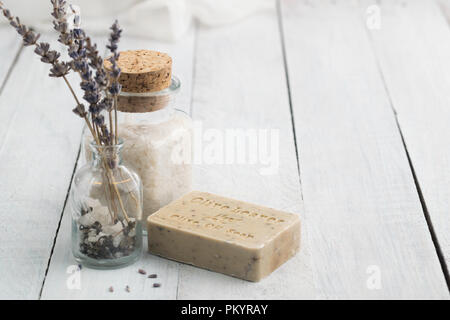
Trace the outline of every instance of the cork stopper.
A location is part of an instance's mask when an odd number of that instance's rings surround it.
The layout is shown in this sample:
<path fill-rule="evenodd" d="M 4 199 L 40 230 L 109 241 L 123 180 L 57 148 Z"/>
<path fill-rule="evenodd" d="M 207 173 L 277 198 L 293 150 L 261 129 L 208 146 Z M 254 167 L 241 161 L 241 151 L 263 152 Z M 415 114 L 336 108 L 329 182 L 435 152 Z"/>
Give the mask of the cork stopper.
<path fill-rule="evenodd" d="M 172 73 L 172 58 L 165 53 L 148 50 L 133 50 L 121 52 L 118 61 L 118 65 L 121 69 L 121 75 L 119 81 L 122 86 L 122 91 L 130 93 L 143 93 L 160 91 L 169 87 L 171 83 Z M 107 60 L 105 60 L 105 67 L 109 72 L 111 69 L 111 63 Z"/>

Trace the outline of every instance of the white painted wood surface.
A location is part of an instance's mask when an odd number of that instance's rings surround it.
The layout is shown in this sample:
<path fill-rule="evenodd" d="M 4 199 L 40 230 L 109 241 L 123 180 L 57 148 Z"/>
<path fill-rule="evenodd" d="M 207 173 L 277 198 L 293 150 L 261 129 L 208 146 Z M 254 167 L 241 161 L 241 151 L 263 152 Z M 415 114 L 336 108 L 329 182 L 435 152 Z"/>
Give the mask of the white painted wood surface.
<path fill-rule="evenodd" d="M 406 5 L 396 1 L 380 5 L 381 12 L 389 12 L 389 16 L 382 14 L 381 29 L 371 31 L 371 36 L 380 66 L 405 140 L 430 217 L 434 229 L 447 265 L 450 263 L 450 148 L 449 120 L 450 118 L 450 98 L 448 93 L 450 86 L 450 29 L 438 5 L 416 1 L 410 1 Z M 450 1 L 441 1 L 442 5 L 449 9 Z"/>
<path fill-rule="evenodd" d="M 54 79 L 47 77 L 49 67 L 42 64 L 32 50 L 24 50 L 17 63 L 5 87 L 0 100 L 0 210 L 2 222 L 0 228 L 0 271 L 2 275 L 0 281 L 0 299 L 37 299 L 42 286 L 55 235 L 69 186 L 79 147 L 81 122 L 70 111 L 74 103 L 62 79 Z"/>
<path fill-rule="evenodd" d="M 448 298 L 448 289 L 426 223 L 391 106 L 368 39 L 363 18 L 357 2 L 347 1 L 316 1 L 312 4 L 304 1 L 284 1 L 282 8 L 293 109 L 298 142 L 305 210 L 311 232 L 311 248 L 320 294 L 326 298 Z M 380 274 L 380 286 L 370 284 L 370 275 L 376 276 Z"/>
<path fill-rule="evenodd" d="M 0 91 L 8 74 L 14 66 L 14 61 L 16 57 L 19 53 L 21 46 L 20 41 L 14 31 L 9 29 L 0 27 L 0 62 Z"/>
<path fill-rule="evenodd" d="M 362 1 L 328 1 L 280 0 L 293 115 L 292 119 L 278 16 L 274 8 L 233 25 L 210 29 L 200 26 L 178 43 L 171 44 L 125 37 L 120 49 L 152 48 L 170 53 L 175 59 L 174 71 L 184 83 L 178 106 L 193 116 L 213 137 L 227 129 L 276 129 L 279 133 L 279 169 L 275 175 L 260 175 L 261 165 L 221 164 L 200 164 L 195 167 L 194 188 L 301 214 L 302 226 L 302 251 L 268 278 L 259 283 L 250 283 L 153 256 L 145 252 L 139 262 L 121 270 L 99 271 L 83 268 L 79 274 L 70 274 L 76 264 L 70 253 L 70 209 L 66 206 L 53 252 L 52 248 L 78 152 L 82 123 L 70 113 L 72 103 L 63 82 L 44 76 L 47 70 L 29 50 L 23 50 L 0 97 L 0 230 L 0 298 L 57 299 L 176 299 L 427 298 L 449 298 L 449 293 L 421 205 L 395 116 L 395 110 L 436 234 L 437 240 L 448 261 L 449 243 L 447 157 L 447 58 L 450 52 L 449 30 L 439 9 L 433 1 L 410 4 Z M 0 37 L 7 36 L 0 44 L 0 56 L 8 62 L 0 65 L 0 84 L 5 77 L 18 50 L 10 29 L 0 28 Z M 381 7 L 381 30 L 366 30 L 366 8 L 373 4 Z M 148 279 L 136 271 L 140 268 L 159 275 L 158 280 Z M 67 283 L 78 276 L 82 288 L 68 288 Z M 376 288 L 376 271 L 380 271 L 381 289 Z M 294 121 L 299 158 L 295 156 Z M 160 289 L 151 288 L 154 282 L 163 283 Z M 297 169 L 297 159 L 300 165 L 300 178 Z M 127 284 L 132 292 L 124 291 Z"/>

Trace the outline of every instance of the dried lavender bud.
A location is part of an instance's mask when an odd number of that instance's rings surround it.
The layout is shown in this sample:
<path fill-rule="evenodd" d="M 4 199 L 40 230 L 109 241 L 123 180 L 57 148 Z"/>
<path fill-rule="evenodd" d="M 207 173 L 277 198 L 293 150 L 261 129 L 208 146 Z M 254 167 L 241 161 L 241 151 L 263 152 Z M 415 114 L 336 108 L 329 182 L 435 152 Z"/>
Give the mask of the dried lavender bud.
<path fill-rule="evenodd" d="M 109 75 L 112 80 L 110 85 L 108 91 L 114 98 L 121 92 L 122 86 L 118 82 L 119 77 L 121 73 L 121 71 L 117 64 L 120 55 L 117 51 L 118 47 L 118 43 L 120 39 L 122 31 L 119 26 L 117 19 L 111 27 L 112 32 L 110 33 L 109 45 L 106 47 L 111 51 L 112 55 L 109 59 L 111 63 L 112 67 Z"/>
<path fill-rule="evenodd" d="M 84 41 L 86 37 L 86 35 L 84 31 L 84 30 L 77 28 L 78 29 L 73 29 L 73 35 L 74 39 L 82 41 Z"/>
<path fill-rule="evenodd" d="M 9 10 L 8 9 L 4 9 L 3 12 L 4 16 L 8 19 L 10 20 L 13 19 L 13 18 Z"/>
<path fill-rule="evenodd" d="M 110 73 L 110 76 L 114 78 L 114 79 L 118 79 L 119 78 L 121 73 L 121 69 L 116 67 L 115 65 Z"/>
<path fill-rule="evenodd" d="M 11 26 L 15 28 L 19 27 L 18 26 L 17 22 L 13 20 L 11 20 L 10 23 Z"/>
<path fill-rule="evenodd" d="M 103 60 L 99 53 L 95 44 L 93 44 L 90 38 L 87 37 L 83 40 L 85 48 L 87 57 L 89 61 L 89 66 L 96 71 L 95 78 L 91 81 L 95 81 L 97 85 L 97 90 L 101 92 L 105 90 L 108 84 L 108 77 L 103 65 Z M 100 106 L 100 109 L 104 109 L 106 106 Z"/>
<path fill-rule="evenodd" d="M 103 59 L 99 54 L 96 44 L 92 44 L 90 38 L 86 38 L 86 43 L 87 55 L 90 61 L 90 65 L 98 71 L 104 71 L 103 66 Z"/>
<path fill-rule="evenodd" d="M 70 45 L 72 43 L 73 39 L 73 37 L 71 33 L 61 33 L 58 39 L 59 42 L 66 45 Z"/>
<path fill-rule="evenodd" d="M 112 110 L 113 104 L 113 100 L 111 98 L 107 97 L 103 99 L 102 99 L 98 105 L 100 109 L 108 111 L 108 112 Z"/>
<path fill-rule="evenodd" d="M 67 23 L 66 22 L 62 22 L 58 23 L 54 21 L 54 29 L 60 33 L 64 34 L 68 34 L 69 32 L 69 27 Z"/>
<path fill-rule="evenodd" d="M 100 138 L 101 142 L 107 145 L 111 144 L 112 140 L 112 138 L 105 124 L 104 124 L 100 127 L 101 131 L 101 136 Z"/>
<path fill-rule="evenodd" d="M 154 283 L 153 286 L 154 288 L 158 288 L 162 286 L 161 285 L 160 283 Z"/>
<path fill-rule="evenodd" d="M 138 272 L 139 273 L 143 275 L 146 275 L 147 272 L 145 270 L 141 269 L 139 269 Z"/>
<path fill-rule="evenodd" d="M 157 278 L 157 274 L 152 274 L 147 277 L 149 278 L 153 278 L 151 279 Z"/>
<path fill-rule="evenodd" d="M 95 80 L 99 86 L 100 87 L 104 88 L 105 87 L 108 85 L 108 80 L 106 74 L 106 72 L 101 72 L 99 71 L 96 73 Z"/>
<path fill-rule="evenodd" d="M 64 0 L 51 0 L 51 4 L 52 4 L 54 9 L 52 13 L 51 14 L 55 19 L 60 20 L 64 18 L 66 14 L 65 9 L 64 9 L 66 6 L 66 1 Z"/>
<path fill-rule="evenodd" d="M 72 69 L 80 73 L 81 74 L 88 74 L 89 70 L 89 67 L 85 60 L 73 60 L 71 63 L 71 65 Z"/>
<path fill-rule="evenodd" d="M 94 42 L 93 44 L 91 40 L 89 37 L 87 37 L 86 42 L 86 47 L 88 48 L 89 56 L 91 59 L 95 60 L 98 55 L 97 46 Z"/>
<path fill-rule="evenodd" d="M 96 125 L 100 127 L 104 125 L 104 122 L 105 120 L 103 115 L 97 115 L 93 120 Z"/>
<path fill-rule="evenodd" d="M 118 67 L 117 63 L 118 59 L 119 61 L 120 53 L 113 53 L 113 54 L 108 60 L 111 64 L 111 70 L 109 74 L 110 77 L 117 81 L 120 76 L 121 73 L 121 69 Z"/>
<path fill-rule="evenodd" d="M 50 45 L 47 43 L 41 42 L 43 43 L 38 44 L 35 49 L 34 52 L 38 55 L 42 57 L 45 56 L 48 52 L 50 48 Z"/>
<path fill-rule="evenodd" d="M 81 47 L 72 46 L 69 50 L 69 55 L 72 59 L 77 60 L 84 59 L 86 56 L 86 49 Z M 87 63 L 84 61 L 83 61 L 83 62 Z"/>
<path fill-rule="evenodd" d="M 40 34 L 37 34 L 29 30 L 24 34 L 23 35 L 23 42 L 24 46 L 30 46 L 35 45 L 39 38 L 40 38 Z"/>
<path fill-rule="evenodd" d="M 125 288 L 126 291 L 129 292 L 131 291 L 129 286 L 127 285 Z"/>
<path fill-rule="evenodd" d="M 70 72 L 70 65 L 64 62 L 60 62 L 62 63 L 54 63 L 52 69 L 51 67 L 49 76 L 52 77 L 62 77 L 66 75 Z"/>
<path fill-rule="evenodd" d="M 100 110 L 98 106 L 96 105 L 98 104 L 91 104 L 89 107 L 89 111 L 92 115 L 94 118 L 100 111 Z"/>
<path fill-rule="evenodd" d="M 95 82 L 91 82 L 87 80 L 84 80 L 80 85 L 81 88 L 85 91 L 95 91 L 97 87 L 96 83 Z M 90 71 L 87 71 L 86 73 L 81 76 L 84 78 L 89 78 Z"/>
<path fill-rule="evenodd" d="M 85 96 L 84 94 L 83 98 L 92 105 L 96 105 L 99 101 L 100 100 L 100 96 L 97 90 L 88 90 L 90 91 L 85 91 Z M 96 113 L 101 110 L 98 109 L 98 106 L 95 106 L 98 110 L 99 111 L 93 113 Z"/>
<path fill-rule="evenodd" d="M 114 292 L 114 288 L 112 286 L 110 287 L 109 288 L 109 292 L 112 292 L 110 293 Z"/>
<path fill-rule="evenodd" d="M 54 29 L 60 33 L 58 41 L 68 46 L 72 44 L 73 40 L 73 36 L 69 29 L 69 26 L 65 18 L 66 16 L 66 1 L 62 0 L 51 0 L 53 7 L 53 12 L 50 14 L 56 19 L 53 21 Z"/>
<path fill-rule="evenodd" d="M 83 118 L 87 116 L 87 111 L 86 113 L 85 106 L 82 104 L 78 105 L 74 110 L 73 108 L 73 112 L 79 116 L 79 117 Z"/>
<path fill-rule="evenodd" d="M 120 27 L 117 20 L 116 20 L 110 29 L 112 30 L 112 31 L 110 35 L 110 42 L 108 46 L 107 47 L 112 53 L 116 53 L 118 48 L 118 43 L 120 39 L 122 31 L 120 28 Z"/>
<path fill-rule="evenodd" d="M 87 90 L 91 91 L 96 90 L 97 86 L 95 82 L 93 81 L 92 80 L 92 72 L 88 69 L 83 73 L 82 72 L 81 77 L 83 81 L 81 84 L 80 83 L 82 89 L 86 91 Z"/>
<path fill-rule="evenodd" d="M 120 92 L 122 87 L 117 81 L 116 83 L 112 83 L 110 86 L 109 91 L 112 95 L 118 95 Z"/>
<path fill-rule="evenodd" d="M 42 62 L 50 64 L 54 64 L 57 63 L 60 56 L 61 55 L 57 52 L 53 50 L 47 52 L 42 56 L 41 60 Z M 63 64 L 65 64 L 64 62 Z"/>
<path fill-rule="evenodd" d="M 24 46 L 28 46 L 35 45 L 41 35 L 37 34 L 30 29 L 26 26 L 22 24 L 21 25 L 20 19 L 16 16 L 15 21 L 11 13 L 8 9 L 4 9 L 2 4 L 0 7 L 2 10 L 4 17 L 9 20 L 11 26 L 13 26 L 19 34 L 20 35 L 22 36 L 23 40 L 23 44 Z"/>

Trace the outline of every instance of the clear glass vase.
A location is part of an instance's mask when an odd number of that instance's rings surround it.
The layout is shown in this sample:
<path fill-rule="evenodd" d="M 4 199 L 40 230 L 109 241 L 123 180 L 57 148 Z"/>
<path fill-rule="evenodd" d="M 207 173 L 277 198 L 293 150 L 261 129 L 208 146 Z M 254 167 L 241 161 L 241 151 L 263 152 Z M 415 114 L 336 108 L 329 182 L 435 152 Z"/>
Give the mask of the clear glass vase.
<path fill-rule="evenodd" d="M 117 146 L 99 146 L 94 143 L 90 144 L 92 160 L 77 171 L 74 177 L 71 199 L 72 209 L 72 249 L 75 259 L 80 263 L 89 267 L 100 269 L 106 268 L 119 268 L 133 263 L 140 257 L 142 250 L 142 211 L 143 205 L 142 184 L 138 175 L 132 170 L 122 164 L 121 154 L 124 144 L 121 140 Z"/>

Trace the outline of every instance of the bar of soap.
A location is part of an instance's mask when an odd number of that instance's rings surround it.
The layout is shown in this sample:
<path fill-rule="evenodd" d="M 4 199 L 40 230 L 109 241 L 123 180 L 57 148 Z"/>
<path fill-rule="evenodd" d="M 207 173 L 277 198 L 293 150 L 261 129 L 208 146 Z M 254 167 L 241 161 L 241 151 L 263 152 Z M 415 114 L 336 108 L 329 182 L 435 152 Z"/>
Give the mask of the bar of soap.
<path fill-rule="evenodd" d="M 267 276 L 299 251 L 300 243 L 300 221 L 297 215 L 215 195 L 209 193 L 194 191 L 164 207 L 149 217 L 147 221 L 148 233 L 148 246 L 149 252 L 163 257 L 250 281 L 258 281 Z"/>

